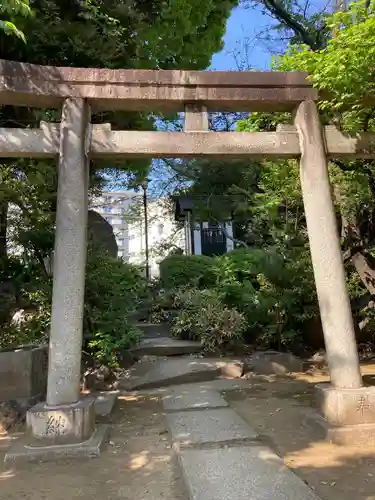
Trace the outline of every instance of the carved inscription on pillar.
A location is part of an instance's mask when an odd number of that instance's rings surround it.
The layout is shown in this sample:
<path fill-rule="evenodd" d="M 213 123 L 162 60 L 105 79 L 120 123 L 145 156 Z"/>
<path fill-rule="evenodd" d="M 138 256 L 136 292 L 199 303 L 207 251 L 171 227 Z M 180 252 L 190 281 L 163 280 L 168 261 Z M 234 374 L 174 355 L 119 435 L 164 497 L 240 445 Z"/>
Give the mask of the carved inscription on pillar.
<path fill-rule="evenodd" d="M 71 426 L 69 421 L 65 415 L 57 411 L 52 411 L 47 413 L 35 413 L 34 422 L 34 427 L 37 431 L 36 435 L 41 439 L 46 438 L 58 438 L 64 436 L 68 434 Z"/>
<path fill-rule="evenodd" d="M 57 416 L 50 415 L 48 419 L 46 425 L 46 436 L 55 435 L 57 436 L 64 435 L 64 430 L 66 430 L 66 422 L 62 416 L 61 415 Z"/>
<path fill-rule="evenodd" d="M 370 406 L 368 397 L 366 396 L 360 396 L 357 403 L 357 407 L 356 410 L 361 416 L 362 417 L 368 412 L 371 410 L 371 406 Z"/>

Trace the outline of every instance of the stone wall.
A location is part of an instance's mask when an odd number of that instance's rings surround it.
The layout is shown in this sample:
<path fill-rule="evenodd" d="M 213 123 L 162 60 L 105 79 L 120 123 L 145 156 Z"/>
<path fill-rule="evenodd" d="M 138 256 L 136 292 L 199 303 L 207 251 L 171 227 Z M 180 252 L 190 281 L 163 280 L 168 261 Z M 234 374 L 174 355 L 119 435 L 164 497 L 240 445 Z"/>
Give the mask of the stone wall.
<path fill-rule="evenodd" d="M 45 395 L 47 382 L 48 360 L 48 346 L 42 346 L 38 347 L 32 346 L 28 346 L 7 351 L 0 351 L 0 401 L 19 400 L 33 398 L 41 398 Z"/>

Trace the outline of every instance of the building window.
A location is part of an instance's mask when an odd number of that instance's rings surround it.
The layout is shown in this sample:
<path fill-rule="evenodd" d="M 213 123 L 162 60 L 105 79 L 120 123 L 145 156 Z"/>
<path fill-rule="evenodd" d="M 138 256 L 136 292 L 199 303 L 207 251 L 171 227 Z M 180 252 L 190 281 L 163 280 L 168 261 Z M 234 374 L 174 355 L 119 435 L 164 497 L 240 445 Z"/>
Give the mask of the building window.
<path fill-rule="evenodd" d="M 158 233 L 160 237 L 163 234 L 164 230 L 164 225 L 162 224 L 158 224 Z"/>
<path fill-rule="evenodd" d="M 105 213 L 110 213 L 112 211 L 112 207 L 110 206 L 104 206 L 103 210 L 104 210 Z"/>
<path fill-rule="evenodd" d="M 125 242 L 124 238 L 119 238 L 118 241 L 118 245 L 122 245 L 120 246 L 124 245 L 124 240 Z"/>

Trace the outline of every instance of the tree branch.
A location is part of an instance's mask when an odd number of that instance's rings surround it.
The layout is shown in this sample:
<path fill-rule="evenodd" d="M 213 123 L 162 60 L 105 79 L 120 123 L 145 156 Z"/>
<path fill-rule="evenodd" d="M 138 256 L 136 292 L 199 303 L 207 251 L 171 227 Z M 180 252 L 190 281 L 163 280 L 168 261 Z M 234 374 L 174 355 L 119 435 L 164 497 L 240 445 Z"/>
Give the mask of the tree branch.
<path fill-rule="evenodd" d="M 318 50 L 322 48 L 320 43 L 319 45 L 316 39 L 309 32 L 293 15 L 293 14 L 284 7 L 283 3 L 277 0 L 261 0 L 261 2 L 264 6 L 276 20 L 283 24 L 294 32 L 295 36 L 303 43 L 309 46 L 313 50 Z"/>

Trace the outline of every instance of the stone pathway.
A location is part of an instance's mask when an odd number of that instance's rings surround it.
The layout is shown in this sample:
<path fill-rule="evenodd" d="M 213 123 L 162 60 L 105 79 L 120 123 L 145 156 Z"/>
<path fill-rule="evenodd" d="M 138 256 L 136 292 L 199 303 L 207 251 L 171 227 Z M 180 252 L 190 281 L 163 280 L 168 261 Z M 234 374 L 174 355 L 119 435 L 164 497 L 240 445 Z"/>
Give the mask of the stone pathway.
<path fill-rule="evenodd" d="M 207 389 L 202 385 L 195 384 L 190 389 L 188 385 L 176 387 L 163 397 L 163 403 L 172 437 L 174 448 L 178 456 L 188 491 L 191 500 L 319 500 L 314 492 L 298 477 L 293 473 L 273 451 L 261 443 L 256 432 L 231 408 L 217 390 Z"/>
<path fill-rule="evenodd" d="M 154 394 L 161 397 L 166 415 L 174 449 L 181 467 L 190 500 L 319 500 L 315 493 L 297 476 L 291 471 L 275 453 L 261 442 L 257 433 L 231 408 L 220 392 L 249 385 L 249 380 L 239 379 L 243 371 L 243 364 L 232 360 L 186 357 L 164 359 L 153 362 L 139 363 L 130 374 L 130 378 L 126 382 L 128 390 L 138 389 L 134 394 Z M 155 345 L 157 350 L 166 339 L 156 339 Z M 173 339 L 168 339 L 168 349 L 174 343 Z"/>

